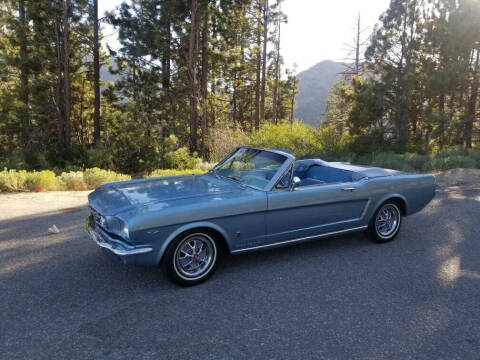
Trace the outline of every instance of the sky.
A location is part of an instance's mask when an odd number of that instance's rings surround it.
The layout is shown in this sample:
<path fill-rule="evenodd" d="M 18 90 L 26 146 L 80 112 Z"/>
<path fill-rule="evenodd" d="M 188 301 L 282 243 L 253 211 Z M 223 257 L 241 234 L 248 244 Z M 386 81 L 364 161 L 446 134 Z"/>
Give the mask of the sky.
<path fill-rule="evenodd" d="M 283 25 L 281 31 L 281 51 L 286 66 L 290 68 L 297 63 L 297 71 L 303 71 L 323 60 L 347 61 L 349 57 L 348 46 L 352 44 L 356 29 L 357 15 L 361 14 L 361 28 L 363 32 L 363 39 L 367 39 L 379 17 L 388 7 L 390 0 L 285 0 L 282 5 L 282 11 L 288 16 L 288 23 Z M 106 25 L 102 25 L 103 35 L 111 35 L 105 37 L 102 44 L 108 43 L 113 49 L 118 47 L 115 30 Z M 107 10 L 111 10 L 120 4 L 123 0 L 100 0 L 99 5 L 99 18 Z"/>

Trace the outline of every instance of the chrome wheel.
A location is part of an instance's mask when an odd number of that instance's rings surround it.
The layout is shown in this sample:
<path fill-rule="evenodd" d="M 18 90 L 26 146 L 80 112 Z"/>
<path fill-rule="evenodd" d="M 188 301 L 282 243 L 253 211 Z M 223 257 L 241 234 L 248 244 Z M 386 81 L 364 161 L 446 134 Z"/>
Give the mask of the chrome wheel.
<path fill-rule="evenodd" d="M 393 204 L 385 204 L 378 212 L 375 221 L 375 229 L 378 235 L 383 238 L 386 239 L 394 236 L 398 229 L 401 221 L 400 212 L 397 206 Z"/>
<path fill-rule="evenodd" d="M 201 233 L 196 233 L 188 236 L 180 242 L 176 248 L 174 255 L 174 268 L 176 273 L 182 278 L 186 280 L 197 280 L 208 274 L 215 262 L 217 254 L 215 243 L 209 235 Z"/>

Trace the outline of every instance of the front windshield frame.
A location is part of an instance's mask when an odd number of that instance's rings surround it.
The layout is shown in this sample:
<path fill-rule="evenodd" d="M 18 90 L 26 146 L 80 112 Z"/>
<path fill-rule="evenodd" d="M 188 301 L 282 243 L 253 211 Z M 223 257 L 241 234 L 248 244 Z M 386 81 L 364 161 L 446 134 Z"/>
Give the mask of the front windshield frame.
<path fill-rule="evenodd" d="M 283 175 L 290 165 L 295 161 L 295 157 L 290 154 L 281 151 L 269 149 L 252 147 L 238 147 L 215 166 L 212 171 L 218 175 L 224 177 L 223 175 L 217 173 L 217 171 L 221 166 L 227 162 L 241 150 L 244 149 L 250 149 L 263 151 L 277 154 L 283 156 L 285 159 L 281 166 L 277 168 L 277 170 L 274 175 L 264 187 L 258 187 L 241 181 L 237 181 L 241 184 L 255 189 L 261 190 L 268 191 L 272 190 L 275 185 Z M 235 179 L 230 181 L 236 181 Z"/>

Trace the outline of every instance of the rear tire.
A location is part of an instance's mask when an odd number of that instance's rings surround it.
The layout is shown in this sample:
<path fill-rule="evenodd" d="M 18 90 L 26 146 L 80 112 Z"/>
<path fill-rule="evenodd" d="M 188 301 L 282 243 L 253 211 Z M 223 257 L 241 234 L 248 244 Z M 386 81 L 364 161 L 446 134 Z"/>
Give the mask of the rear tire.
<path fill-rule="evenodd" d="M 402 219 L 402 215 L 398 205 L 392 201 L 384 202 L 375 213 L 370 222 L 367 232 L 368 235 L 371 240 L 378 243 L 385 243 L 393 240 L 398 235 L 401 225 Z"/>
<path fill-rule="evenodd" d="M 191 286 L 196 285 L 208 279 L 215 271 L 218 263 L 221 251 L 219 242 L 214 235 L 207 230 L 202 229 L 200 230 L 194 230 L 186 232 L 178 236 L 169 246 L 166 251 L 162 264 L 163 269 L 170 280 L 182 286 Z"/>

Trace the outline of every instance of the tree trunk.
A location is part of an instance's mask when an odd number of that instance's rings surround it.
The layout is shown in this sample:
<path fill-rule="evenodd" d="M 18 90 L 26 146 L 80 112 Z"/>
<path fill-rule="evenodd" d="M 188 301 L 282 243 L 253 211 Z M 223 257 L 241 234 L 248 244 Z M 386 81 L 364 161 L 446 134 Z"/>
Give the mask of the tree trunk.
<path fill-rule="evenodd" d="M 266 74 L 267 54 L 268 32 L 268 0 L 264 0 L 263 9 L 263 41 L 262 64 L 262 68 L 261 91 L 260 115 L 260 121 L 265 121 L 265 109 L 266 87 Z"/>
<path fill-rule="evenodd" d="M 257 62 L 255 78 L 255 113 L 254 124 L 253 128 L 257 131 L 260 127 L 260 78 L 262 70 L 262 52 L 259 50 L 262 45 L 262 34 L 261 30 L 262 18 L 261 13 L 262 15 L 262 0 L 258 0 L 258 8 L 257 31 Z"/>
<path fill-rule="evenodd" d="M 402 150 L 405 150 L 407 146 L 408 142 L 408 108 L 407 97 L 404 93 L 401 96 L 400 102 L 399 125 L 399 140 Z"/>
<path fill-rule="evenodd" d="M 206 138 L 208 133 L 207 112 L 207 100 L 208 90 L 207 86 L 208 76 L 208 57 L 209 25 L 209 20 L 208 9 L 205 7 L 204 14 L 202 30 L 202 43 L 201 76 L 200 83 L 202 102 L 202 109 L 201 124 L 202 136 L 201 141 L 202 155 L 206 158 L 207 156 L 206 145 Z"/>
<path fill-rule="evenodd" d="M 295 102 L 295 93 L 297 82 L 295 75 L 292 76 L 294 76 L 292 80 L 292 89 L 291 98 L 290 100 L 291 104 L 289 118 L 290 123 L 293 124 L 293 118 Z"/>
<path fill-rule="evenodd" d="M 439 97 L 439 122 L 440 120 L 439 127 L 440 132 L 439 139 L 439 145 L 440 149 L 443 149 L 445 141 L 444 142 L 445 136 L 445 94 L 442 89 L 440 96 Z"/>
<path fill-rule="evenodd" d="M 162 55 L 162 88 L 167 92 L 170 87 L 171 67 L 170 68 L 171 56 L 171 27 L 170 20 L 168 20 L 165 25 L 165 40 L 164 38 L 165 43 Z"/>
<path fill-rule="evenodd" d="M 356 41 L 355 48 L 355 75 L 359 76 L 360 72 L 360 37 L 361 33 L 360 26 L 361 22 L 360 13 L 358 14 L 357 27 Z"/>
<path fill-rule="evenodd" d="M 197 0 L 191 0 L 191 19 L 189 39 L 189 47 L 187 64 L 188 68 L 188 73 L 190 92 L 190 147 L 191 151 L 197 151 L 197 133 L 198 123 L 197 100 L 197 70 L 196 66 L 197 54 L 197 34 L 198 30 L 197 17 Z"/>
<path fill-rule="evenodd" d="M 57 18 L 55 24 L 55 29 L 56 41 L 55 45 L 56 49 L 56 57 L 57 57 L 55 66 L 56 70 L 57 81 L 56 90 L 56 105 L 58 113 L 57 134 L 57 142 L 59 150 L 62 151 L 65 147 L 65 116 L 64 111 L 65 107 L 64 102 L 64 91 L 62 69 L 62 45 L 60 35 L 61 30 L 60 25 L 61 19 Z"/>
<path fill-rule="evenodd" d="M 276 48 L 275 71 L 275 79 L 273 99 L 273 119 L 275 124 L 279 123 L 277 117 L 278 105 L 278 90 L 279 86 L 280 68 L 280 52 L 281 18 L 281 8 L 279 7 L 280 14 L 278 15 L 277 30 L 278 31 L 276 44 Z"/>
<path fill-rule="evenodd" d="M 21 119 L 23 130 L 23 145 L 27 146 L 30 139 L 30 122 L 29 99 L 29 86 L 28 82 L 29 78 L 29 74 L 27 54 L 27 28 L 25 8 L 25 4 L 24 0 L 19 0 L 19 20 L 20 24 L 19 31 L 19 38 L 20 48 L 19 52 L 20 62 L 20 99 L 23 104 L 21 112 Z"/>
<path fill-rule="evenodd" d="M 255 104 L 254 125 L 254 129 L 257 130 L 259 129 L 260 119 L 260 92 L 261 76 L 262 54 L 260 50 L 261 44 L 261 13 L 262 9 L 261 0 L 259 0 L 258 12 L 257 29 L 257 37 L 256 41 L 257 49 L 256 70 L 255 93 Z"/>
<path fill-rule="evenodd" d="M 98 8 L 98 0 L 93 0 L 93 26 L 94 30 L 93 47 L 93 59 L 94 81 L 94 142 L 98 145 L 100 141 L 100 130 L 101 126 L 100 121 L 100 78 L 99 71 L 100 73 L 99 54 L 99 31 Z"/>
<path fill-rule="evenodd" d="M 64 84 L 65 120 L 64 126 L 65 138 L 65 147 L 69 147 L 71 139 L 71 89 L 70 66 L 70 43 L 69 39 L 70 33 L 70 17 L 69 17 L 71 5 L 71 0 L 65 0 L 63 11 L 62 21 L 63 25 L 63 63 L 64 79 L 63 86 Z"/>
<path fill-rule="evenodd" d="M 471 84 L 470 98 L 468 102 L 467 108 L 467 112 L 465 117 L 464 138 L 464 144 L 466 148 L 472 148 L 472 141 L 473 123 L 475 118 L 477 98 L 478 98 L 479 78 L 479 72 L 478 70 L 479 66 L 480 54 L 480 50 L 477 50 L 476 58 L 473 72 L 473 76 Z"/>

